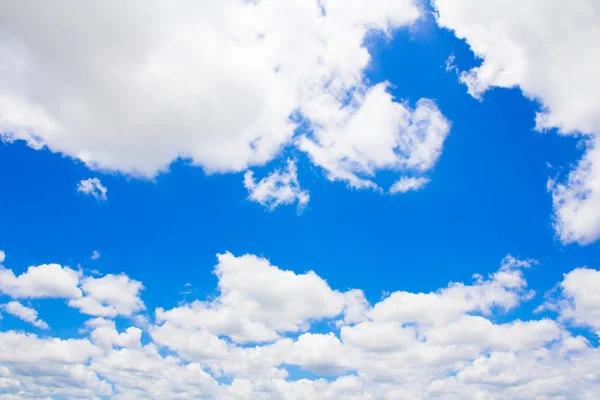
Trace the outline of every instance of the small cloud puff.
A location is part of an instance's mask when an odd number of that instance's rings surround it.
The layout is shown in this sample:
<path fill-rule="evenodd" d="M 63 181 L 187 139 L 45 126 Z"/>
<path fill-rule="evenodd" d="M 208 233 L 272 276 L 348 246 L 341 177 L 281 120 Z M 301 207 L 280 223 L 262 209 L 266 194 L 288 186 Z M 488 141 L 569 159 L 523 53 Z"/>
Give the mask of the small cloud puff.
<path fill-rule="evenodd" d="M 402 177 L 391 186 L 389 190 L 390 194 L 405 193 L 411 191 L 416 191 L 422 188 L 430 182 L 430 178 L 420 177 Z"/>
<path fill-rule="evenodd" d="M 310 200 L 309 192 L 301 188 L 297 176 L 297 168 L 293 160 L 288 160 L 286 169 L 276 170 L 269 175 L 257 182 L 255 182 L 253 171 L 247 171 L 244 176 L 244 185 L 249 193 L 248 199 L 258 203 L 272 210 L 281 205 L 288 204 L 298 203 L 298 213 L 302 212 Z"/>
<path fill-rule="evenodd" d="M 107 201 L 107 189 L 101 182 L 98 178 L 90 178 L 88 179 L 80 181 L 77 186 L 77 191 L 85 194 L 94 196 L 98 201 Z"/>

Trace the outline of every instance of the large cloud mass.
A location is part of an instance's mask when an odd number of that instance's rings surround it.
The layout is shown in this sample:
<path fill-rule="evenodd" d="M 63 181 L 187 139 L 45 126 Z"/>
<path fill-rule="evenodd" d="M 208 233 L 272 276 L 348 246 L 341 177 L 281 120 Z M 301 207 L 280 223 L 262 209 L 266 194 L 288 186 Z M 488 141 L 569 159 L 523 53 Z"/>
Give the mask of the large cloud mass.
<path fill-rule="evenodd" d="M 297 144 L 333 179 L 339 179 L 357 187 L 376 187 L 371 178 L 378 169 L 427 171 L 435 164 L 450 126 L 432 102 L 424 100 L 414 109 L 393 99 L 384 83 L 371 87 L 363 75 L 371 56 L 362 43 L 370 30 L 386 34 L 415 22 L 422 14 L 413 0 L 351 0 L 262 1 L 224 0 L 169 2 L 147 1 L 141 8 L 138 2 L 128 1 L 52 1 L 42 4 L 4 0 L 0 17 L 0 130 L 5 140 L 23 139 L 34 148 L 44 146 L 84 161 L 88 166 L 151 178 L 178 157 L 185 158 L 211 172 L 240 171 L 254 165 L 262 165 L 278 155 L 283 146 Z M 305 135 L 293 139 L 298 124 L 310 126 Z"/>
<path fill-rule="evenodd" d="M 42 329 L 32 333 L 9 331 L 0 332 L 0 392 L 9 398 L 41 398 L 54 397 L 83 398 L 210 399 L 409 399 L 432 398 L 457 399 L 554 398 L 591 399 L 600 391 L 600 354 L 597 347 L 570 327 L 583 328 L 589 336 L 599 329 L 600 302 L 595 294 L 600 292 L 600 271 L 579 267 L 566 275 L 555 294 L 539 307 L 554 310 L 541 319 L 521 320 L 509 317 L 522 303 L 539 299 L 526 283 L 526 270 L 533 263 L 506 256 L 498 270 L 486 277 L 476 274 L 472 283 L 455 283 L 426 294 L 398 290 L 371 305 L 360 289 L 337 291 L 314 272 L 297 273 L 281 269 L 267 260 L 251 255 L 237 256 L 221 253 L 214 271 L 218 278 L 218 293 L 214 297 L 157 309 L 153 315 L 143 315 L 143 302 L 137 297 L 142 284 L 123 275 L 107 275 L 93 279 L 80 275 L 74 286 L 101 305 L 87 309 L 69 301 L 65 305 L 78 307 L 84 313 L 99 309 L 98 315 L 112 317 L 118 313 L 132 318 L 116 321 L 104 318 L 91 318 L 79 329 L 80 337 L 42 336 Z M 65 269 L 57 267 L 47 271 L 60 279 Z M 48 287 L 30 288 L 29 293 L 48 293 Z M 17 298 L 21 293 L 0 287 L 9 296 Z M 63 291 L 65 297 L 82 295 Z"/>
<path fill-rule="evenodd" d="M 588 150 L 564 182 L 551 180 L 549 184 L 555 210 L 555 230 L 563 243 L 577 242 L 587 244 L 600 238 L 600 104 L 598 70 L 600 62 L 600 2 L 593 0 L 575 0 L 567 2 L 559 0 L 433 0 L 439 25 L 454 31 L 457 37 L 466 40 L 475 54 L 482 59 L 481 65 L 461 74 L 460 78 L 473 96 L 480 97 L 491 87 L 519 87 L 526 96 L 541 103 L 541 108 L 536 117 L 536 129 L 543 130 L 555 128 L 564 135 L 583 135 L 582 141 Z"/>

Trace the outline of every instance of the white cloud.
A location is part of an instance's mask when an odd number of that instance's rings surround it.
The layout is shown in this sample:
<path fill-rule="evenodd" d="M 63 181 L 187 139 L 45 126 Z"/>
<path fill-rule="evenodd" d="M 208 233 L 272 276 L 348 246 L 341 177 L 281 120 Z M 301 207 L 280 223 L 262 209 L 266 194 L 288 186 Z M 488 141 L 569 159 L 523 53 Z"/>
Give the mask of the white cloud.
<path fill-rule="evenodd" d="M 0 333 L 0 378 L 15 380 L 14 389 L 8 388 L 8 395 L 13 395 L 17 398 L 38 398 L 42 396 L 80 398 L 92 398 L 111 395 L 113 392 L 110 383 L 100 379 L 86 364 L 93 356 L 99 357 L 100 350 L 86 339 L 73 339 L 63 340 L 59 338 L 41 338 L 35 335 L 9 331 Z"/>
<path fill-rule="evenodd" d="M 96 260 L 100 258 L 101 256 L 100 252 L 96 251 L 98 250 L 93 250 L 91 257 L 90 255 L 91 260 Z"/>
<path fill-rule="evenodd" d="M 0 251 L 0 263 L 4 262 L 5 258 L 5 252 L 1 250 Z"/>
<path fill-rule="evenodd" d="M 365 91 L 355 93 L 349 105 L 336 110 L 332 107 L 320 106 L 310 110 L 311 119 L 314 124 L 314 137 L 302 136 L 298 141 L 299 147 L 308 153 L 313 163 L 322 167 L 327 173 L 329 179 L 345 181 L 354 188 L 379 188 L 373 179 L 377 171 L 382 170 L 412 171 L 416 173 L 424 173 L 432 169 L 440 155 L 444 141 L 449 131 L 450 125 L 437 108 L 434 103 L 428 100 L 420 100 L 414 110 L 401 103 L 394 102 L 385 84 L 379 84 Z"/>
<path fill-rule="evenodd" d="M 415 23 L 422 16 L 417 0 L 351 0 L 337 0 L 277 1 L 212 0 L 166 5 L 156 1 L 146 4 L 143 18 L 136 6 L 115 1 L 69 4 L 59 1 L 45 2 L 43 7 L 29 8 L 18 2 L 3 8 L 0 54 L 0 130 L 4 141 L 24 140 L 33 148 L 45 147 L 81 160 L 90 167 L 146 177 L 155 176 L 177 158 L 186 158 L 210 172 L 241 171 L 277 158 L 284 146 L 296 144 L 309 153 L 311 159 L 325 170 L 330 178 L 343 180 L 355 187 L 376 187 L 372 176 L 379 169 L 427 171 L 436 162 L 449 126 L 432 101 L 420 100 L 415 110 L 391 98 L 386 81 L 371 87 L 363 75 L 371 57 L 363 42 L 371 30 L 386 35 Z M 315 134 L 294 138 L 298 118 L 307 122 Z M 107 25 L 111 34 L 98 34 Z"/>
<path fill-rule="evenodd" d="M 524 6 L 522 1 L 434 0 L 439 25 L 453 30 L 457 37 L 466 40 L 475 54 L 483 60 L 481 65 L 461 74 L 461 78 L 472 95 L 479 98 L 491 87 L 519 87 L 526 97 L 541 103 L 541 108 L 536 117 L 536 130 L 556 128 L 563 134 L 584 134 L 587 147 L 586 153 L 564 183 L 552 181 L 550 185 L 555 209 L 555 228 L 560 239 L 565 243 L 578 242 L 585 245 L 600 238 L 600 160 L 599 146 L 600 124 L 600 80 L 597 76 L 597 66 L 600 62 L 600 50 L 596 38 L 600 36 L 600 3 L 592 0 L 559 1 L 531 0 Z"/>
<path fill-rule="evenodd" d="M 128 327 L 125 332 L 119 333 L 116 328 L 116 325 L 114 321 L 101 318 L 96 318 L 85 322 L 86 327 L 91 328 L 90 338 L 92 342 L 99 346 L 108 347 L 116 346 L 124 348 L 137 348 L 141 347 L 141 340 L 142 330 L 136 327 Z"/>
<path fill-rule="evenodd" d="M 272 210 L 281 205 L 297 203 L 299 212 L 303 210 L 309 202 L 310 198 L 309 193 L 301 188 L 297 176 L 297 169 L 294 161 L 288 159 L 287 168 L 284 170 L 276 170 L 258 182 L 255 182 L 253 171 L 247 171 L 244 176 L 244 185 L 249 193 L 248 198 Z"/>
<path fill-rule="evenodd" d="M 344 311 L 345 295 L 339 292 L 332 290 L 324 280 L 311 271 L 303 274 L 282 270 L 270 264 L 268 260 L 251 255 L 236 257 L 229 253 L 218 255 L 219 264 L 215 267 L 215 273 L 219 279 L 219 296 L 210 302 L 196 301 L 188 305 L 168 310 L 156 309 L 157 322 L 165 321 L 190 330 L 201 329 L 216 335 L 226 335 L 236 342 L 259 342 L 278 339 L 280 333 L 301 331 L 307 329 L 311 320 L 336 317 Z"/>
<path fill-rule="evenodd" d="M 63 267 L 57 264 L 46 264 L 38 266 L 30 266 L 25 272 L 16 277 L 12 270 L 0 267 L 0 292 L 4 293 L 13 298 L 76 298 L 81 296 L 81 291 L 78 287 L 80 273 L 67 267 Z"/>
<path fill-rule="evenodd" d="M 110 274 L 99 277 L 84 276 L 81 271 L 77 271 L 55 264 L 46 264 L 38 266 L 31 266 L 20 275 L 16 276 L 12 270 L 0 267 L 0 292 L 9 296 L 14 299 L 29 298 L 33 299 L 46 298 L 60 298 L 68 300 L 67 304 L 85 314 L 102 317 L 115 317 L 119 316 L 132 317 L 139 312 L 145 310 L 145 305 L 139 296 L 143 288 L 142 284 L 124 274 L 116 275 Z M 12 305 L 13 309 L 18 306 Z"/>
<path fill-rule="evenodd" d="M 414 191 L 418 190 L 422 188 L 430 182 L 430 178 L 420 177 L 417 178 L 413 177 L 403 177 L 392 185 L 389 190 L 390 194 L 405 193 L 410 191 Z"/>
<path fill-rule="evenodd" d="M 4 311 L 26 322 L 30 323 L 34 326 L 41 329 L 49 329 L 48 324 L 44 321 L 38 318 L 38 313 L 35 309 L 25 306 L 17 301 L 12 301 L 2 306 Z"/>
<path fill-rule="evenodd" d="M 86 277 L 81 280 L 81 288 L 84 292 L 84 296 L 70 300 L 68 304 L 72 307 L 77 308 L 84 314 L 103 317 L 130 316 L 137 312 L 145 309 L 145 305 L 139 297 L 139 293 L 143 289 L 143 285 L 139 282 L 131 279 L 127 276 L 123 274 L 117 275 L 108 274 L 100 278 Z"/>
<path fill-rule="evenodd" d="M 41 397 L 94 398 L 104 396 L 115 398 L 181 399 L 185 398 L 226 399 L 317 398 L 321 399 L 430 398 L 465 399 L 548 398 L 591 399 L 600 391 L 600 351 L 582 336 L 576 336 L 568 330 L 571 323 L 597 329 L 599 308 L 597 270 L 577 269 L 566 275 L 554 306 L 560 313 L 559 319 L 517 320 L 511 311 L 532 297 L 523 273 L 532 262 L 507 256 L 497 271 L 485 277 L 475 274 L 473 283 L 455 283 L 428 293 L 397 291 L 375 304 L 370 304 L 359 289 L 343 293 L 331 289 L 316 273 L 298 274 L 275 267 L 266 260 L 253 256 L 235 257 L 228 253 L 220 256 L 216 269 L 220 293 L 213 301 L 181 306 L 168 311 L 157 310 L 157 320 L 118 330 L 114 321 L 98 318 L 88 320 L 80 332 L 82 339 L 46 338 L 10 331 L 0 333 L 0 391 L 16 398 Z M 318 374 L 316 378 L 289 379 L 288 365 Z M 239 346 L 236 341 L 267 341 L 260 344 Z M 141 340 L 145 330 L 149 339 L 144 345 Z M 298 336 L 284 333 L 306 331 Z"/>
<path fill-rule="evenodd" d="M 586 268 L 578 268 L 564 275 L 564 280 L 560 283 L 558 295 L 547 302 L 543 307 L 559 312 L 562 319 L 570 321 L 575 324 L 581 326 L 587 326 L 596 330 L 596 334 L 600 336 L 600 271 Z"/>
<path fill-rule="evenodd" d="M 587 151 L 574 170 L 569 175 L 566 183 L 560 183 L 550 180 L 548 186 L 552 194 L 555 213 L 555 229 L 561 240 L 565 243 L 579 242 L 581 244 L 588 244 L 600 238 L 600 161 L 600 142 L 597 138 L 589 141 Z"/>
<path fill-rule="evenodd" d="M 86 194 L 91 195 L 99 201 L 107 201 L 107 188 L 104 186 L 102 184 L 98 178 L 91 178 L 80 181 L 77 186 L 77 191 Z"/>

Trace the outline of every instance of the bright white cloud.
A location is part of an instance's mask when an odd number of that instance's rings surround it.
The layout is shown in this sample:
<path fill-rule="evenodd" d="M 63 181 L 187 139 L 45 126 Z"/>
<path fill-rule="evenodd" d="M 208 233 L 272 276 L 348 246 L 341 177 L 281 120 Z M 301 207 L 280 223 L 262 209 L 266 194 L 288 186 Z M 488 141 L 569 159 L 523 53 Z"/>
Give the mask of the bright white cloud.
<path fill-rule="evenodd" d="M 69 300 L 69 306 L 79 309 L 82 313 L 90 315 L 104 317 L 131 316 L 135 313 L 145 309 L 145 305 L 139 297 L 140 291 L 143 290 L 143 285 L 139 282 L 131 279 L 127 276 L 123 274 L 117 275 L 108 274 L 100 278 L 86 277 L 81 280 L 81 288 L 85 296 Z"/>
<path fill-rule="evenodd" d="M 600 336 L 600 271 L 586 268 L 578 268 L 564 275 L 564 280 L 560 283 L 558 295 L 548 301 L 543 307 L 559 312 L 560 316 L 563 320 L 567 320 L 577 325 L 590 327 L 596 330 L 596 334 Z"/>
<path fill-rule="evenodd" d="M 298 139 L 298 146 L 308 153 L 313 163 L 319 165 L 327 172 L 329 179 L 345 181 L 354 188 L 379 188 L 373 179 L 378 170 L 407 170 L 422 174 L 433 168 L 441 152 L 444 141 L 451 127 L 432 101 L 420 100 L 413 111 L 404 104 L 394 102 L 385 84 L 379 84 L 363 92 L 355 93 L 349 105 L 337 110 L 324 107 L 318 107 L 309 113 L 315 126 L 313 137 L 303 136 Z"/>
<path fill-rule="evenodd" d="M 0 292 L 14 298 L 76 298 L 81 296 L 81 291 L 78 287 L 80 273 L 67 267 L 63 267 L 57 264 L 46 264 L 38 266 L 31 266 L 24 272 L 17 277 L 12 270 L 0 267 Z"/>
<path fill-rule="evenodd" d="M 414 191 L 418 190 L 422 188 L 430 182 L 430 178 L 420 177 L 417 178 L 413 177 L 403 177 L 397 181 L 391 186 L 389 190 L 390 194 L 405 193 L 410 191 Z"/>
<path fill-rule="evenodd" d="M 180 399 L 184 398 L 227 399 L 307 399 L 444 398 L 453 399 L 556 398 L 591 399 L 600 391 L 600 351 L 582 336 L 575 336 L 567 329 L 570 323 L 598 329 L 600 304 L 596 295 L 600 290 L 599 271 L 579 268 L 566 275 L 554 304 L 560 319 L 516 320 L 504 313 L 533 298 L 523 274 L 531 262 L 508 256 L 497 271 L 485 277 L 476 274 L 472 283 L 454 283 L 430 293 L 394 292 L 376 304 L 368 304 L 361 291 L 337 292 L 313 272 L 298 274 L 271 265 L 267 260 L 247 255 L 239 258 L 227 253 L 220 256 L 215 271 L 219 280 L 219 295 L 211 302 L 198 302 L 168 310 L 156 310 L 156 321 L 148 320 L 144 326 L 118 330 L 114 321 L 98 318 L 88 320 L 80 332 L 82 339 L 42 338 L 34 335 L 9 331 L 0 333 L 0 384 L 3 392 L 17 398 L 55 397 L 90 398 L 105 396 L 116 398 Z M 291 365 L 332 379 L 289 379 L 287 367 Z M 266 343 L 240 346 L 235 341 L 266 341 Z M 312 322 L 319 323 L 319 333 L 310 330 Z M 151 340 L 142 344 L 144 329 Z M 284 333 L 308 330 L 297 336 Z"/>
<path fill-rule="evenodd" d="M 5 258 L 5 252 L 1 250 L 0 251 L 0 263 L 4 262 Z"/>
<path fill-rule="evenodd" d="M 219 296 L 210 302 L 196 301 L 191 304 L 169 310 L 156 309 L 156 317 L 159 322 L 165 321 L 187 329 L 202 329 L 217 335 L 226 335 L 236 342 L 259 342 L 278 339 L 279 333 L 294 332 L 308 329 L 309 321 L 338 316 L 344 311 L 345 297 L 342 293 L 332 290 L 324 280 L 311 271 L 301 274 L 283 270 L 270 264 L 268 260 L 251 255 L 236 257 L 229 253 L 218 255 L 219 264 L 215 267 L 215 273 L 219 279 Z"/>
<path fill-rule="evenodd" d="M 374 30 L 385 36 L 414 23 L 422 16 L 417 0 L 351 0 L 334 0 L 278 1 L 211 0 L 168 5 L 153 1 L 145 5 L 142 19 L 137 6 L 116 1 L 69 4 L 59 1 L 44 2 L 44 7 L 31 8 L 17 1 L 2 8 L 0 41 L 0 130 L 4 141 L 24 140 L 33 148 L 45 147 L 81 160 L 90 167 L 152 178 L 177 158 L 189 159 L 209 172 L 242 171 L 252 166 L 262 165 L 279 155 L 284 145 L 297 145 L 333 179 L 346 181 L 353 187 L 377 187 L 372 177 L 379 169 L 424 172 L 431 168 L 439 156 L 449 125 L 431 100 L 420 100 L 415 110 L 392 98 L 387 81 L 371 87 L 363 75 L 371 57 L 364 45 L 365 36 Z M 293 137 L 301 119 L 314 134 Z M 111 34 L 98 34 L 108 25 Z"/>
<path fill-rule="evenodd" d="M 276 170 L 261 180 L 256 182 L 252 171 L 247 171 L 244 176 L 244 185 L 249 193 L 248 198 L 272 210 L 281 205 L 288 204 L 298 203 L 298 211 L 301 212 L 308 203 L 310 199 L 309 193 L 301 188 L 297 176 L 297 169 L 294 161 L 288 159 L 287 168 L 284 170 Z"/>
<path fill-rule="evenodd" d="M 68 300 L 67 304 L 71 307 L 76 308 L 82 313 L 94 316 L 113 318 L 118 316 L 133 317 L 141 311 L 145 310 L 145 306 L 140 297 L 140 292 L 144 289 L 142 284 L 124 274 L 116 275 L 110 274 L 99 277 L 84 276 L 82 272 L 55 264 L 46 264 L 38 266 L 31 266 L 24 272 L 18 276 L 11 270 L 0 266 L 0 293 L 5 294 L 14 299 L 28 298 L 32 299 L 49 298 L 60 298 Z M 35 310 L 26 311 L 18 306 L 17 302 L 8 303 L 13 311 L 23 314 L 27 312 L 31 315 Z"/>
<path fill-rule="evenodd" d="M 536 117 L 536 127 L 539 131 L 557 127 L 561 134 L 584 134 L 587 152 L 565 182 L 551 181 L 550 186 L 554 203 L 556 232 L 563 243 L 578 242 L 585 245 L 600 238 L 600 98 L 597 94 L 600 90 L 600 81 L 597 77 L 597 67 L 600 62 L 600 47 L 596 38 L 600 37 L 600 3 L 593 0 L 578 0 L 567 2 L 556 0 L 529 0 L 524 6 L 521 0 L 498 1 L 492 0 L 434 0 L 439 25 L 453 30 L 457 37 L 466 40 L 475 54 L 483 60 L 481 65 L 461 74 L 460 78 L 472 95 L 479 98 L 491 87 L 519 87 L 526 97 L 541 103 L 541 108 Z"/>
<path fill-rule="evenodd" d="M 2 306 L 3 310 L 8 313 L 26 322 L 30 323 L 34 326 L 41 329 L 49 329 L 48 324 L 44 321 L 38 318 L 38 312 L 34 309 L 30 307 L 25 306 L 17 301 L 12 301 Z"/>
<path fill-rule="evenodd" d="M 86 194 L 91 195 L 99 201 L 107 201 L 107 188 L 102 185 L 101 181 L 97 178 L 91 178 L 80 181 L 77 186 L 77 191 Z"/>

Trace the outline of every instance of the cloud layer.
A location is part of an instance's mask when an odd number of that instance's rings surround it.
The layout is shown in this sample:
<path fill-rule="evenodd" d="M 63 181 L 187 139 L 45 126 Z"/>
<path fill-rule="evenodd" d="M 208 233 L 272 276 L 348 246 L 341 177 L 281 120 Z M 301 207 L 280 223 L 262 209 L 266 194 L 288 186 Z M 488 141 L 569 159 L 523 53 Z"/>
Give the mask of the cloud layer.
<path fill-rule="evenodd" d="M 421 99 L 415 110 L 391 97 L 387 81 L 373 86 L 363 76 L 371 56 L 362 43 L 369 31 L 389 36 L 396 29 L 408 27 L 421 17 L 421 11 L 414 0 L 353 0 L 350 5 L 343 0 L 275 1 L 210 0 L 198 3 L 187 1 L 173 5 L 155 1 L 146 2 L 142 18 L 137 4 L 130 1 L 52 2 L 33 8 L 19 2 L 6 4 L 0 17 L 0 130 L 4 141 L 24 140 L 33 148 L 45 147 L 84 161 L 89 167 L 151 178 L 178 158 L 188 159 L 210 172 L 235 172 L 263 164 L 280 155 L 284 146 L 298 146 L 333 180 L 342 180 L 355 187 L 376 187 L 373 177 L 378 170 L 410 171 L 422 174 L 433 168 L 450 127 L 433 102 Z"/>
<path fill-rule="evenodd" d="M 147 316 L 140 296 L 142 284 L 124 275 L 91 278 L 62 266 L 31 267 L 20 276 L 5 268 L 2 276 L 16 276 L 24 289 L 15 291 L 14 280 L 0 280 L 0 290 L 10 297 L 45 298 L 51 296 L 65 298 L 65 305 L 79 308 L 81 312 L 101 317 L 89 319 L 79 330 L 80 336 L 69 338 L 14 331 L 0 332 L 0 382 L 5 398 L 41 398 L 61 396 L 78 399 L 106 396 L 114 398 L 182 399 L 186 398 L 225 399 L 340 399 L 444 398 L 449 399 L 556 398 L 592 399 L 600 388 L 600 352 L 588 339 L 569 330 L 573 326 L 593 332 L 600 328 L 600 271 L 581 267 L 570 272 L 539 308 L 552 311 L 546 317 L 528 320 L 510 319 L 511 313 L 523 303 L 539 298 L 527 285 L 526 272 L 533 262 L 506 256 L 498 270 L 486 277 L 475 274 L 472 283 L 454 282 L 431 293 L 415 293 L 398 290 L 371 305 L 359 289 L 337 291 L 313 271 L 298 273 L 282 269 L 255 255 L 236 256 L 228 253 L 220 254 L 214 272 L 218 279 L 218 293 L 213 297 L 159 309 Z M 11 313 L 46 329 L 33 309 L 27 313 Z M 58 287 L 54 289 L 31 278 L 43 271 Z M 77 301 L 88 298 L 93 306 L 82 307 Z M 72 277 L 70 290 L 63 282 L 65 274 Z M 130 317 L 117 323 L 111 318 L 118 315 Z M 290 366 L 306 372 L 292 372 Z"/>

